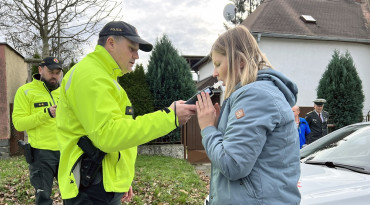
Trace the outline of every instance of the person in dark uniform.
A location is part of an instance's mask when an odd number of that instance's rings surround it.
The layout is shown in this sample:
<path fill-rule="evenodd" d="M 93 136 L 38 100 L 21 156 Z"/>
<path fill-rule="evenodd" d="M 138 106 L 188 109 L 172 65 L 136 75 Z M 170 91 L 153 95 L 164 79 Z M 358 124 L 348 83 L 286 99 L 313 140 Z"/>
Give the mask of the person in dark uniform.
<path fill-rule="evenodd" d="M 308 113 L 307 114 L 305 118 L 308 123 L 311 130 L 311 133 L 307 136 L 306 143 L 307 144 L 309 144 L 320 138 L 328 133 L 328 128 L 327 124 L 329 116 L 329 113 L 323 110 L 324 106 L 324 103 L 326 103 L 326 99 L 317 99 L 313 101 L 314 103 L 314 110 Z"/>

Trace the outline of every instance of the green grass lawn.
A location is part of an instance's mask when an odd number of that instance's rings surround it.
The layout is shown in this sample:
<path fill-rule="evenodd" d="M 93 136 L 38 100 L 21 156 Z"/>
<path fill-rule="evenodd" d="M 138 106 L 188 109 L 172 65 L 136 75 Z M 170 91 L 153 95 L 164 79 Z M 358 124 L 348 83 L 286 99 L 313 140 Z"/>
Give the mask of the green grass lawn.
<path fill-rule="evenodd" d="M 194 167 L 185 160 L 161 156 L 153 156 L 139 155 L 136 164 L 136 175 L 132 184 L 134 193 L 134 199 L 128 204 L 155 204 L 159 205 L 172 204 L 203 204 L 203 200 L 207 195 L 207 184 L 206 180 L 202 180 L 195 171 Z M 28 166 L 23 157 L 10 157 L 12 158 L 0 160 L 0 205 L 5 204 L 34 204 L 34 190 L 29 181 L 29 175 Z M 55 204 L 62 204 L 62 201 L 55 181 L 52 196 Z"/>

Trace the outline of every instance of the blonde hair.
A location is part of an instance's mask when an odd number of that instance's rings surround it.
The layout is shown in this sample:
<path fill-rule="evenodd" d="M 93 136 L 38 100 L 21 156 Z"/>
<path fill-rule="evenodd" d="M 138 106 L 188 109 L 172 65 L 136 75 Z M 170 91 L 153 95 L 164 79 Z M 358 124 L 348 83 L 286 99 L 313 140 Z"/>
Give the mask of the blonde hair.
<path fill-rule="evenodd" d="M 236 27 L 231 29 L 220 35 L 213 45 L 211 51 L 211 57 L 213 52 L 219 53 L 224 56 L 226 56 L 228 64 L 227 67 L 227 75 L 225 83 L 226 87 L 225 92 L 225 99 L 229 97 L 231 93 L 235 91 L 235 87 L 239 82 L 242 86 L 256 81 L 258 71 L 267 67 L 272 68 L 266 57 L 261 52 L 255 39 L 246 27 L 240 25 Z"/>

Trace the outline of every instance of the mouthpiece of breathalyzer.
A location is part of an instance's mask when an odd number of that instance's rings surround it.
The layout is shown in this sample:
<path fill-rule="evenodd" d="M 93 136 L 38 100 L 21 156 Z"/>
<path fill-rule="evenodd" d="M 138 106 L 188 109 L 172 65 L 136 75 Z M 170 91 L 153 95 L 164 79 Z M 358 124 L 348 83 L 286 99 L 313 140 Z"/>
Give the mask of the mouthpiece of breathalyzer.
<path fill-rule="evenodd" d="M 209 93 L 209 95 L 211 98 L 214 94 L 213 90 L 216 89 L 222 85 L 222 81 L 220 81 L 216 83 L 212 86 L 208 86 L 200 91 L 196 93 L 196 94 L 186 101 L 185 104 L 195 104 L 197 100 L 197 95 L 201 93 L 202 92 Z"/>

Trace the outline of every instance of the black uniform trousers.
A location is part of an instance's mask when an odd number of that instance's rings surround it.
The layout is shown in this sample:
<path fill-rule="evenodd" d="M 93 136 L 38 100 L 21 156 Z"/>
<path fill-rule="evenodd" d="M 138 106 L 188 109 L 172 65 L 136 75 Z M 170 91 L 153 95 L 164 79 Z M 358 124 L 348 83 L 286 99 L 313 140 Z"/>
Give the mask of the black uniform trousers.
<path fill-rule="evenodd" d="M 53 203 L 52 199 L 50 198 L 52 190 L 53 183 L 54 177 L 57 179 L 58 168 L 59 164 L 60 152 L 58 151 L 45 150 L 33 148 L 33 160 L 31 164 L 29 164 L 30 178 L 31 185 L 35 188 L 36 204 L 39 205 L 52 205 Z"/>

